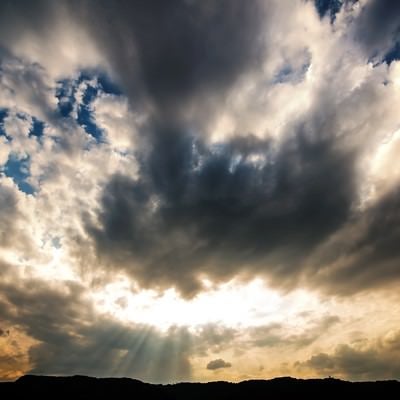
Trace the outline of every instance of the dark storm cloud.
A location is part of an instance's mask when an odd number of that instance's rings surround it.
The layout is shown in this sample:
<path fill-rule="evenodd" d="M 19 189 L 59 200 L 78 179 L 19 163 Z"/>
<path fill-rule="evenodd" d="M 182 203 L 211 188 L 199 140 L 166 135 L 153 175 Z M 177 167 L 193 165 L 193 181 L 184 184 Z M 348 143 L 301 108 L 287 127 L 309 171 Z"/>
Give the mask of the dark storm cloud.
<path fill-rule="evenodd" d="M 400 38 L 400 2 L 391 0 L 371 0 L 363 8 L 356 22 L 356 37 L 362 45 L 368 57 L 382 56 L 390 50 Z"/>
<path fill-rule="evenodd" d="M 354 153 L 341 150 L 336 140 L 328 135 L 313 139 L 300 130 L 276 151 L 270 141 L 257 139 L 253 136 L 237 138 L 213 147 L 208 146 L 200 139 L 172 129 L 159 132 L 156 127 L 153 139 L 153 147 L 147 158 L 142 158 L 140 179 L 135 181 L 119 175 L 114 176 L 103 192 L 99 217 L 100 226 L 88 225 L 88 230 L 95 242 L 99 258 L 107 264 L 110 271 L 120 268 L 128 272 L 144 286 L 153 288 L 175 286 L 186 296 L 192 296 L 202 289 L 198 278 L 205 275 L 216 281 L 228 279 L 236 275 L 251 276 L 258 274 L 266 276 L 277 286 L 294 287 L 304 277 L 308 284 L 335 293 L 347 294 L 388 283 L 399 278 L 397 265 L 399 233 L 399 193 L 397 189 L 380 200 L 376 205 L 361 212 L 353 211 L 357 188 L 354 172 Z M 322 253 L 315 250 L 334 234 L 340 238 L 331 247 L 322 247 Z"/>
<path fill-rule="evenodd" d="M 259 39 L 259 31 L 264 18 L 259 0 L 250 2 L 239 0 L 234 2 L 226 0 L 218 1 L 208 1 L 177 0 L 167 1 L 154 0 L 143 2 L 118 0 L 111 5 L 106 1 L 90 1 L 73 3 L 73 11 L 92 32 L 93 37 L 106 55 L 115 73 L 133 100 L 137 99 L 140 93 L 150 95 L 151 102 L 164 114 L 177 114 L 186 102 L 193 100 L 197 96 L 210 95 L 210 90 L 215 93 L 232 83 L 244 70 L 259 60 L 263 49 Z"/>
<path fill-rule="evenodd" d="M 329 280 L 334 292 L 351 293 L 356 290 L 367 289 L 382 284 L 389 284 L 397 281 L 400 277 L 400 272 L 398 266 L 398 260 L 400 256 L 400 252 L 398 244 L 400 240 L 400 187 L 396 187 L 384 196 L 373 206 L 355 216 L 349 224 L 349 230 L 345 230 L 341 236 L 332 244 L 331 248 L 323 248 L 323 255 L 315 260 L 322 268 L 327 267 L 325 278 Z M 328 268 L 332 263 L 336 263 L 336 267 Z"/>
<path fill-rule="evenodd" d="M 229 368 L 233 365 L 231 363 L 227 362 L 222 359 L 216 359 L 209 362 L 206 367 L 209 370 L 215 370 L 223 368 Z"/>
<path fill-rule="evenodd" d="M 353 345 L 342 344 L 338 346 L 332 354 L 322 353 L 314 355 L 308 360 L 304 362 L 298 362 L 293 366 L 300 370 L 306 369 L 323 376 L 330 375 L 338 375 L 355 380 L 392 379 L 399 379 L 400 375 L 400 366 L 398 361 L 400 344 L 400 337 L 399 332 L 389 340 L 384 338 L 377 342 L 363 348 L 358 348 Z"/>
<path fill-rule="evenodd" d="M 20 0 L 16 1 L 10 0 L 3 0 L 0 5 L 0 42 L 2 46 L 10 48 L 15 41 L 30 33 L 32 34 L 45 35 L 51 32 L 56 10 L 53 2 L 46 0 L 38 0 L 33 3 L 28 0 Z"/>
<path fill-rule="evenodd" d="M 113 178 L 105 189 L 102 198 L 102 210 L 99 216 L 101 228 L 89 227 L 102 258 L 114 265 L 122 266 L 145 285 L 176 285 L 185 294 L 193 294 L 199 289 L 197 277 L 205 273 L 215 279 L 225 279 L 241 272 L 261 272 L 290 285 L 299 277 L 303 260 L 315 246 L 346 221 L 353 197 L 352 162 L 350 155 L 337 150 L 329 139 L 311 140 L 301 133 L 289 140 L 275 153 L 269 143 L 251 136 L 234 140 L 212 148 L 182 132 L 164 130 L 157 135 L 149 158 L 143 161 L 141 177 L 137 182 L 118 175 Z M 253 160 L 259 156 L 259 163 Z"/>
<path fill-rule="evenodd" d="M 250 277 L 259 274 L 267 276 L 272 284 L 285 287 L 292 287 L 305 282 L 312 286 L 339 288 L 341 293 L 363 289 L 364 278 L 369 275 L 368 285 L 378 284 L 397 275 L 394 265 L 381 270 L 378 264 L 387 256 L 383 240 L 376 244 L 376 263 L 368 262 L 368 269 L 362 269 L 355 256 L 352 264 L 337 272 L 317 274 L 324 267 L 324 263 L 308 263 L 319 246 L 344 227 L 364 218 L 369 210 L 359 215 L 353 211 L 359 189 L 356 175 L 357 149 L 347 149 L 335 130 L 340 120 L 334 93 L 329 86 L 323 89 L 304 123 L 299 123 L 279 146 L 272 140 L 261 140 L 250 134 L 244 137 L 231 139 L 211 147 L 190 125 L 179 120 L 171 109 L 179 109 L 188 96 L 197 98 L 201 81 L 212 95 L 213 89 L 207 86 L 211 75 L 205 74 L 195 83 L 173 90 L 173 79 L 169 79 L 168 91 L 164 88 L 161 94 L 152 93 L 155 104 L 161 105 L 166 94 L 173 96 L 166 113 L 158 111 L 151 115 L 146 131 L 147 147 L 139 156 L 140 176 L 136 181 L 118 174 L 113 177 L 103 191 L 97 225 L 88 223 L 87 229 L 94 242 L 98 256 L 110 272 L 120 268 L 127 271 L 145 287 L 161 288 L 175 286 L 186 296 L 192 296 L 202 289 L 198 278 L 205 275 L 219 282 L 237 275 Z M 330 250 L 318 260 L 352 254 L 350 239 L 341 253 Z M 215 61 L 211 56 L 207 62 L 213 65 Z M 357 26 L 362 27 L 362 15 Z M 384 204 L 382 212 L 387 213 Z"/>

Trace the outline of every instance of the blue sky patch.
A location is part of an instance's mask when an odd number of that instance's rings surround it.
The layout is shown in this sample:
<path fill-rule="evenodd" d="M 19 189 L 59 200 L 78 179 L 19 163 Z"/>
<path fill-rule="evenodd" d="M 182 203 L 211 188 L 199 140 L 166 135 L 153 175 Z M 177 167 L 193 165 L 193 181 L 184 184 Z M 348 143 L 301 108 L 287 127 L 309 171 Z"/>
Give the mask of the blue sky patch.
<path fill-rule="evenodd" d="M 96 139 L 96 141 L 101 141 L 102 131 L 95 123 L 90 105 L 94 101 L 98 94 L 99 90 L 98 88 L 88 84 L 82 99 L 82 104 L 79 105 L 77 115 L 77 121 L 85 130 L 85 131 Z"/>
<path fill-rule="evenodd" d="M 281 83 L 286 82 L 290 80 L 290 76 L 293 72 L 291 65 L 287 64 L 282 68 L 281 68 L 275 76 L 273 82 L 276 83 Z"/>
<path fill-rule="evenodd" d="M 315 0 L 315 6 L 317 10 L 320 17 L 320 18 L 324 18 L 327 14 L 330 16 L 332 23 L 335 19 L 336 15 L 340 10 L 342 6 L 343 2 L 344 1 L 338 0 Z"/>
<path fill-rule="evenodd" d="M 293 66 L 287 63 L 280 69 L 278 71 L 275 75 L 272 82 L 275 84 L 284 83 L 290 82 L 294 84 L 302 81 L 307 71 L 310 66 L 310 61 L 306 61 L 300 68 L 293 68 Z"/>
<path fill-rule="evenodd" d="M 121 90 L 109 78 L 105 73 L 95 73 L 88 71 L 83 71 L 76 80 L 70 79 L 66 79 L 58 82 L 58 88 L 56 94 L 58 101 L 58 107 L 60 112 L 63 117 L 70 117 L 75 106 L 77 113 L 77 121 L 79 125 L 83 127 L 86 132 L 94 138 L 97 142 L 101 142 L 102 138 L 102 130 L 96 124 L 92 112 L 91 105 L 100 92 L 117 95 L 121 94 Z M 75 95 L 79 87 L 84 81 L 87 86 L 83 94 L 81 105 L 76 105 Z M 97 79 L 97 85 L 92 85 L 93 79 Z"/>
<path fill-rule="evenodd" d="M 4 119 L 7 115 L 8 114 L 8 110 L 5 108 L 0 108 L 0 123 L 3 123 Z"/>
<path fill-rule="evenodd" d="M 40 138 L 43 136 L 44 128 L 44 122 L 41 121 L 34 117 L 32 117 L 32 126 L 29 132 L 29 137 L 35 137 L 39 139 Z"/>
<path fill-rule="evenodd" d="M 3 136 L 8 138 L 6 133 L 4 129 L 4 119 L 7 117 L 8 113 L 7 109 L 4 108 L 0 108 L 0 136 Z"/>
<path fill-rule="evenodd" d="M 43 136 L 44 130 L 44 126 L 45 126 L 44 122 L 32 116 L 32 125 L 29 131 L 29 137 L 35 137 L 39 139 Z M 4 121 L 8 114 L 8 110 L 4 108 L 0 109 L 0 136 L 6 137 L 11 142 L 12 138 L 8 136 L 4 128 Z M 26 120 L 30 118 L 29 114 L 22 113 L 18 113 L 16 115 L 19 119 Z"/>
<path fill-rule="evenodd" d="M 58 237 L 54 237 L 51 239 L 52 245 L 53 247 L 58 249 L 62 247 L 61 243 L 61 239 Z"/>
<path fill-rule="evenodd" d="M 34 194 L 35 190 L 27 181 L 30 175 L 29 169 L 30 167 L 30 156 L 20 159 L 14 154 L 12 154 L 3 168 L 3 171 L 6 176 L 12 178 L 13 180 L 20 190 L 28 194 Z"/>
<path fill-rule="evenodd" d="M 85 131 L 96 139 L 96 141 L 101 141 L 102 134 L 102 130 L 95 124 L 89 105 L 81 105 L 78 109 L 78 116 L 77 120 L 80 125 L 85 129 Z"/>
<path fill-rule="evenodd" d="M 75 100 L 74 95 L 76 88 L 73 84 L 73 80 L 69 79 L 65 79 L 58 82 L 58 86 L 56 92 L 56 97 L 58 100 L 58 106 L 60 114 L 64 117 L 68 117 L 72 111 Z"/>

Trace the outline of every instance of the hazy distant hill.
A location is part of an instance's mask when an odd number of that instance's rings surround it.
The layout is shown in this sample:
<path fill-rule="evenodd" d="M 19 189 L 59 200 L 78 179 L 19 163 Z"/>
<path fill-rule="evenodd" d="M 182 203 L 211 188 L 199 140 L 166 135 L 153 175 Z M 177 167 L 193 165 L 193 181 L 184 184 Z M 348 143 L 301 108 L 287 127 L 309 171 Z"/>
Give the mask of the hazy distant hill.
<path fill-rule="evenodd" d="M 190 400 L 203 399 L 210 400 L 245 399 L 280 399 L 284 398 L 299 399 L 324 399 L 337 398 L 341 395 L 349 395 L 359 399 L 363 396 L 382 396 L 394 398 L 400 398 L 400 381 L 385 381 L 354 383 L 330 378 L 303 380 L 286 377 L 269 380 L 259 380 L 245 381 L 238 383 L 221 382 L 199 383 L 181 383 L 170 385 L 159 385 L 144 383 L 137 380 L 125 378 L 95 378 L 82 376 L 62 377 L 33 376 L 28 374 L 14 382 L 0 383 L 0 398 L 15 398 L 34 399 L 53 398 L 94 399 L 105 398 L 116 399 L 120 398 L 129 399 L 155 399 L 170 400 L 175 399 Z"/>

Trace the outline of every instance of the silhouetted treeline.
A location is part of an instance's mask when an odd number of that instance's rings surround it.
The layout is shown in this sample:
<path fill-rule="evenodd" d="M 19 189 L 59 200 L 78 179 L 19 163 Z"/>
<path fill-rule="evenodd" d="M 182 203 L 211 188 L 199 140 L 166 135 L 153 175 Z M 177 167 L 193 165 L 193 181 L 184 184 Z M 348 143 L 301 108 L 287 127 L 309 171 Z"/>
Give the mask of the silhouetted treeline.
<path fill-rule="evenodd" d="M 57 399 L 61 398 L 84 399 L 149 399 L 172 400 L 223 400 L 244 399 L 248 400 L 257 399 L 333 399 L 345 395 L 355 399 L 361 399 L 366 396 L 389 398 L 400 398 L 400 381 L 354 382 L 349 382 L 331 378 L 306 380 L 290 378 L 278 378 L 270 380 L 251 380 L 238 383 L 221 382 L 199 383 L 180 383 L 169 385 L 160 385 L 144 383 L 137 380 L 125 378 L 95 378 L 82 376 L 62 377 L 52 377 L 27 375 L 14 382 L 0 383 L 0 398 L 5 399 L 9 398 L 38 399 Z"/>

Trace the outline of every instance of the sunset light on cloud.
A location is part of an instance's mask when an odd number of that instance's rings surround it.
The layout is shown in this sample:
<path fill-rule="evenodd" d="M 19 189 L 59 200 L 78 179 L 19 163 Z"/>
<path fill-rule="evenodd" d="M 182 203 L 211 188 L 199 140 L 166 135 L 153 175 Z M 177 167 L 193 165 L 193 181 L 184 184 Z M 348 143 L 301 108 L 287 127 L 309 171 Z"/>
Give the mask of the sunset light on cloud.
<path fill-rule="evenodd" d="M 0 380 L 12 380 L 24 374 L 126 376 L 152 382 L 200 381 L 257 379 L 288 375 L 299 377 L 336 377 L 353 380 L 400 379 L 400 13 L 400 2 L 385 0 L 245 0 L 95 1 L 5 0 L 0 2 Z"/>

